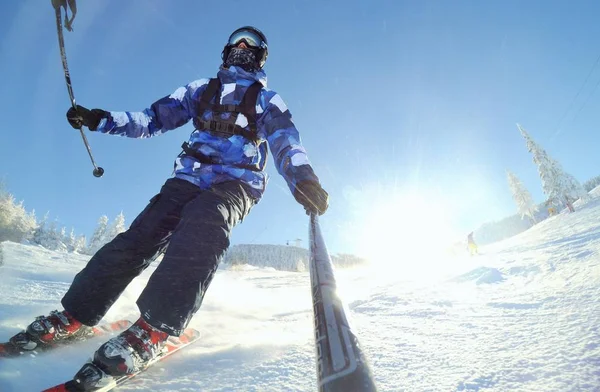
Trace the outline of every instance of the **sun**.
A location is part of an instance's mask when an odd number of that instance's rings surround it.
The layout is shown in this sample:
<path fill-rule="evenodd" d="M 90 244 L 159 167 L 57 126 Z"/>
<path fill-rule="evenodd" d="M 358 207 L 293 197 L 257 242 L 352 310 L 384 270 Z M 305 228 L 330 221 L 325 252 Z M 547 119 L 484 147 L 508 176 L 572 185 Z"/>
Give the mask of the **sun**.
<path fill-rule="evenodd" d="M 378 198 L 376 203 L 372 203 L 362 214 L 361 221 L 356 224 L 357 231 L 355 239 L 358 252 L 366 257 L 374 268 L 381 269 L 380 273 L 393 274 L 402 274 L 407 278 L 416 278 L 420 276 L 435 274 L 445 269 L 448 262 L 445 252 L 454 235 L 448 214 L 448 210 L 445 206 L 443 200 L 436 200 L 416 193 L 402 194 L 388 194 L 384 197 Z"/>

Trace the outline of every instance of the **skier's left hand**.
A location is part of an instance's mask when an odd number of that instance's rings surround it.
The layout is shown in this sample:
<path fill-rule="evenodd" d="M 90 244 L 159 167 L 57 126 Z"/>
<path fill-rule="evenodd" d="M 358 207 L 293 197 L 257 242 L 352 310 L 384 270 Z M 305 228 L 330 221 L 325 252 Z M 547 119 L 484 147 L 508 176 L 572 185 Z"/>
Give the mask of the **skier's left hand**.
<path fill-rule="evenodd" d="M 320 215 L 324 214 L 328 207 L 328 194 L 317 181 L 302 181 L 297 184 L 294 193 L 295 198 L 305 209 L 307 214 L 316 214 Z"/>
<path fill-rule="evenodd" d="M 66 116 L 68 121 L 72 127 L 79 130 L 82 126 L 86 126 L 90 131 L 95 131 L 99 124 L 102 119 L 108 116 L 108 112 L 101 109 L 94 109 L 90 110 L 77 104 L 76 108 L 72 107 L 67 111 Z"/>

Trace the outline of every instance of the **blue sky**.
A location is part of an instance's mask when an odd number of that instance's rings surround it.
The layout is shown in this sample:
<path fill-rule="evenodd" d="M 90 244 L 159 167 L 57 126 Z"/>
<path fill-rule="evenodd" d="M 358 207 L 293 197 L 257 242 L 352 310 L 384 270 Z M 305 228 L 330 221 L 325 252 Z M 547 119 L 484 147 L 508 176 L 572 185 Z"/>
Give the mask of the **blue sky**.
<path fill-rule="evenodd" d="M 391 232 L 397 224 L 411 225 L 417 210 L 435 206 L 455 235 L 463 235 L 487 221 L 501 218 L 515 212 L 504 170 L 516 172 L 538 202 L 544 201 L 537 172 L 514 123 L 519 122 L 564 168 L 582 182 L 600 173 L 599 134 L 597 129 L 600 118 L 600 65 L 595 70 L 573 104 L 573 100 L 600 53 L 599 3 L 592 1 L 284 1 L 266 1 L 251 7 L 243 1 L 218 2 L 139 0 L 80 2 L 73 33 L 65 32 L 67 53 L 77 102 L 90 108 L 137 111 L 193 80 L 216 75 L 223 45 L 230 32 L 241 25 L 254 24 L 268 35 L 270 54 L 266 67 L 270 88 L 278 91 L 289 106 L 315 169 L 331 198 L 331 210 L 320 220 L 331 252 L 358 252 L 363 230 L 376 230 L 370 215 L 390 216 L 380 227 Z M 123 210 L 129 224 L 171 174 L 173 161 L 192 129 L 191 124 L 153 139 L 137 140 L 87 133 L 97 162 L 107 170 L 103 179 L 95 179 L 79 134 L 69 127 L 63 115 L 69 106 L 58 50 L 53 11 L 49 1 L 0 2 L 0 11 L 6 23 L 0 25 L 1 124 L 0 173 L 15 196 L 40 215 L 47 211 L 63 225 L 89 235 L 101 214 L 112 218 Z M 268 168 L 271 178 L 265 197 L 233 234 L 232 243 L 282 243 L 295 238 L 307 239 L 307 219 L 271 163 Z"/>

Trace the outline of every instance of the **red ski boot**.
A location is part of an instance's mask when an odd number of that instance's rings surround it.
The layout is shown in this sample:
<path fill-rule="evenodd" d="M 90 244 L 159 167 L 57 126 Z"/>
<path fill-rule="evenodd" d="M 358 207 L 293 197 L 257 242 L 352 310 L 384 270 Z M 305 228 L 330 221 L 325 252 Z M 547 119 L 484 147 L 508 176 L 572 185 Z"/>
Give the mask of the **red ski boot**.
<path fill-rule="evenodd" d="M 23 350 L 33 350 L 40 346 L 52 346 L 62 344 L 87 337 L 93 333 L 92 328 L 84 325 L 72 317 L 68 312 L 64 311 L 59 312 L 55 310 L 51 312 L 49 316 L 39 316 L 27 327 L 26 331 L 18 334 L 11 338 L 10 342 L 17 347 Z"/>
<path fill-rule="evenodd" d="M 149 325 L 141 316 L 136 323 L 120 334 L 104 343 L 95 353 L 93 359 L 93 363 L 99 368 L 111 376 L 117 376 L 135 373 L 146 366 L 160 354 L 169 335 Z"/>

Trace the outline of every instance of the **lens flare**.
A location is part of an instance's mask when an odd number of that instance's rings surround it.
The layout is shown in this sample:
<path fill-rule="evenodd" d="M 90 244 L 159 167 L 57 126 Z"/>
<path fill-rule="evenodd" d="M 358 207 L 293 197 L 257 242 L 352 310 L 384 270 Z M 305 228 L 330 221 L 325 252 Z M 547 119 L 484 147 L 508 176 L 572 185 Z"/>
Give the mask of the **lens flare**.
<path fill-rule="evenodd" d="M 401 193 L 392 191 L 383 192 L 380 188 L 379 192 L 363 191 L 352 196 L 356 214 L 350 232 L 350 237 L 358 254 L 367 258 L 373 268 L 378 269 L 381 274 L 388 274 L 412 280 L 440 275 L 448 271 L 449 263 L 448 247 L 456 236 L 446 207 L 442 198 L 436 198 L 416 192 Z"/>

